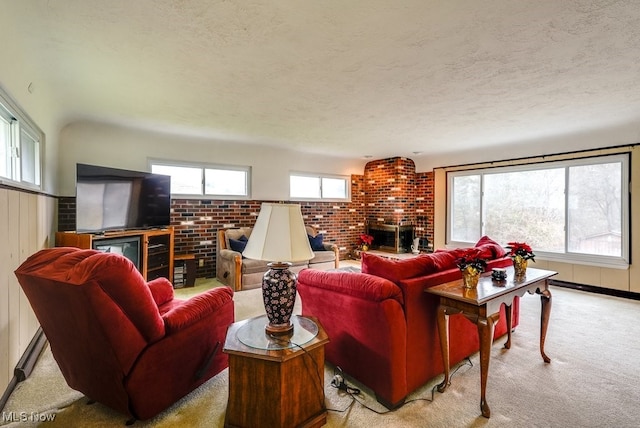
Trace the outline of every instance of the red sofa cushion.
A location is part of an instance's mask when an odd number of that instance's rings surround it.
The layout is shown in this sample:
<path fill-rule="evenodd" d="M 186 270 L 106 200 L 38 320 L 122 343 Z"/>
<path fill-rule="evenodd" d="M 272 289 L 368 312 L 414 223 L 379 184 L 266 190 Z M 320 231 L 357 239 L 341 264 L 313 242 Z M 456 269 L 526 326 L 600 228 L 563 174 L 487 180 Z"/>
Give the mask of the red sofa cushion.
<path fill-rule="evenodd" d="M 362 272 L 381 277 L 396 283 L 401 280 L 404 279 L 427 275 L 438 270 L 437 266 L 430 255 L 420 255 L 414 258 L 401 260 L 387 258 L 364 252 L 362 254 Z"/>
<path fill-rule="evenodd" d="M 456 265 L 457 261 L 460 257 L 455 251 L 451 250 L 452 251 L 443 250 L 439 250 L 431 254 L 433 260 L 436 267 L 434 272 L 439 272 L 457 267 Z"/>
<path fill-rule="evenodd" d="M 148 286 L 154 300 L 158 308 L 159 308 L 166 303 L 174 300 L 174 295 L 173 286 L 168 279 L 163 277 L 159 277 L 148 282 Z"/>
<path fill-rule="evenodd" d="M 362 299 L 374 301 L 382 301 L 388 299 L 394 299 L 403 305 L 403 296 L 401 290 L 395 283 L 378 276 L 368 275 L 352 272 L 330 271 L 322 271 L 314 269 L 303 269 L 298 276 L 298 282 L 304 282 L 313 284 L 316 287 L 340 293 L 346 295 Z"/>
<path fill-rule="evenodd" d="M 475 245 L 480 251 L 481 258 L 491 260 L 504 257 L 508 252 L 500 245 L 487 236 L 483 236 Z"/>
<path fill-rule="evenodd" d="M 438 250 L 431 254 L 424 254 L 408 259 L 392 259 L 365 252 L 362 253 L 362 272 L 381 277 L 396 283 L 405 279 L 425 276 L 434 273 L 456 268 L 458 260 L 464 255 L 469 252 L 470 248 Z M 504 248 L 488 237 L 484 235 L 472 249 L 477 250 L 477 257 L 487 260 L 494 260 L 505 256 L 506 252 Z"/>
<path fill-rule="evenodd" d="M 437 250 L 431 255 L 434 259 L 437 268 L 436 272 L 452 269 L 457 267 L 458 260 L 464 256 L 468 256 L 475 253 L 476 257 L 489 261 L 498 259 L 504 257 L 507 253 L 504 248 L 487 236 L 483 236 L 473 247 L 467 248 L 445 249 Z"/>

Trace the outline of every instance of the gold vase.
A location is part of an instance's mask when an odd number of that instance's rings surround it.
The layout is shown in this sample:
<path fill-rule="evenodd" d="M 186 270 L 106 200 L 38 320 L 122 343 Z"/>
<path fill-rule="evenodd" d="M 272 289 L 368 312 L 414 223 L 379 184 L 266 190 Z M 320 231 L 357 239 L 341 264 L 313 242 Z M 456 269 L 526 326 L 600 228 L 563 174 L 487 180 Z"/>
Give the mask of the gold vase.
<path fill-rule="evenodd" d="M 465 289 L 474 289 L 477 287 L 481 272 L 470 266 L 468 266 L 462 270 L 463 285 Z"/>
<path fill-rule="evenodd" d="M 528 263 L 528 261 L 524 258 L 522 256 L 516 255 L 513 259 L 514 273 L 515 277 L 522 277 L 526 275 L 526 271 Z"/>

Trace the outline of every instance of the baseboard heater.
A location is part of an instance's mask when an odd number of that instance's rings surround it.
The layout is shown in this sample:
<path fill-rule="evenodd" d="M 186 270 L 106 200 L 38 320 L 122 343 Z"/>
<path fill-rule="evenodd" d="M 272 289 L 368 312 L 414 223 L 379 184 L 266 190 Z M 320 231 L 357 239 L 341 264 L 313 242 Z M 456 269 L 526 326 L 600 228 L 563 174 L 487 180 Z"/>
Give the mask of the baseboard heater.
<path fill-rule="evenodd" d="M 19 383 L 25 380 L 31 374 L 39 356 L 46 345 L 47 340 L 41 327 L 39 328 L 32 339 L 19 361 L 14 369 L 14 375 L 3 395 L 0 399 L 0 412 L 2 412 L 11 394 L 17 385 Z"/>
<path fill-rule="evenodd" d="M 583 291 L 593 293 L 607 295 L 617 297 L 630 299 L 635 300 L 640 300 L 640 293 L 614 289 L 582 284 L 575 283 L 564 281 L 559 280 L 551 279 L 551 285 Z"/>

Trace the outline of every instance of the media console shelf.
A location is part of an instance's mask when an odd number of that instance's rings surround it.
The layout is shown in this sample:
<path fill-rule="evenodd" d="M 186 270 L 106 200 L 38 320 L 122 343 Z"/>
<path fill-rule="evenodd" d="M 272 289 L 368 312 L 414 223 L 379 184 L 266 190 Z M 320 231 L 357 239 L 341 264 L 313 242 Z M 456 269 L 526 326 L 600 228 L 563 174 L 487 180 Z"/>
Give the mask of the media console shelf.
<path fill-rule="evenodd" d="M 92 233 L 56 232 L 56 246 L 66 246 L 87 249 L 96 249 L 121 253 L 133 261 L 136 265 L 145 279 L 149 281 L 159 277 L 164 277 L 172 281 L 174 266 L 174 230 L 172 226 L 165 228 L 136 230 L 110 231 L 98 234 Z"/>

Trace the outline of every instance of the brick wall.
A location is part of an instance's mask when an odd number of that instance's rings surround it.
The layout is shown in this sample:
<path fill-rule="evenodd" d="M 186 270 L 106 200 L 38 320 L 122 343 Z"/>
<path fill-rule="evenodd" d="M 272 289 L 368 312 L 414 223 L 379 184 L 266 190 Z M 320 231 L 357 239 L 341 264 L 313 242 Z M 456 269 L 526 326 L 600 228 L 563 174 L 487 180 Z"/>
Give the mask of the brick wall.
<path fill-rule="evenodd" d="M 376 161 L 385 167 L 376 170 L 375 179 L 379 181 L 392 172 L 380 170 L 389 169 L 398 176 L 394 182 L 388 181 L 379 192 L 376 187 L 365 182 L 365 175 L 351 175 L 351 202 L 300 202 L 303 216 L 307 225 L 311 225 L 324 234 L 324 241 L 336 243 L 341 250 L 341 258 L 347 258 L 350 251 L 356 247 L 359 235 L 366 230 L 365 221 L 369 217 L 386 216 L 385 210 L 401 208 L 406 212 L 389 214 L 410 218 L 415 222 L 417 214 L 433 218 L 433 173 L 416 174 L 414 163 L 410 159 L 394 158 L 390 160 Z M 171 225 L 175 228 L 175 253 L 194 253 L 198 260 L 203 260 L 204 265 L 197 270 L 197 277 L 215 277 L 216 243 L 216 233 L 219 228 L 253 226 L 263 201 L 254 200 L 248 201 L 244 200 L 232 201 L 224 200 L 172 199 Z M 75 230 L 75 197 L 61 197 L 58 202 L 58 231 Z M 429 236 L 433 237 L 433 225 L 426 222 Z M 370 207 L 368 202 L 375 199 L 382 202 Z M 384 199 L 387 194 L 396 196 L 394 200 Z M 402 178 L 408 170 L 411 177 Z M 393 189 L 400 186 L 401 190 Z"/>
<path fill-rule="evenodd" d="M 433 243 L 434 229 L 434 225 L 433 221 L 434 215 L 434 177 L 433 172 L 427 172 L 425 173 L 417 173 L 415 177 L 415 207 L 416 235 L 421 238 L 426 238 L 429 243 Z M 421 245 L 425 245 L 424 241 Z"/>
<path fill-rule="evenodd" d="M 366 215 L 368 220 L 381 221 L 393 224 L 407 223 L 412 225 L 415 221 L 415 175 L 415 164 L 411 159 L 396 157 L 387 159 L 372 161 L 365 166 L 365 201 L 367 209 Z"/>
<path fill-rule="evenodd" d="M 365 168 L 364 180 L 365 190 L 366 220 L 382 221 L 393 224 L 415 224 L 416 236 L 423 238 L 427 238 L 429 242 L 433 242 L 433 220 L 434 211 L 433 190 L 434 186 L 433 172 L 421 173 L 416 173 L 414 161 L 407 158 L 396 157 L 368 162 Z"/>
<path fill-rule="evenodd" d="M 76 216 L 76 201 L 75 197 L 60 197 L 58 200 L 58 231 L 74 231 L 76 228 L 75 216 Z"/>
<path fill-rule="evenodd" d="M 233 201 L 173 199 L 172 204 L 173 212 L 171 218 L 171 222 L 175 229 L 175 251 L 194 253 L 198 259 L 204 259 L 204 266 L 198 268 L 197 276 L 215 276 L 215 269 L 217 230 L 223 228 L 253 226 L 260 210 L 261 203 L 266 201 Z M 314 202 L 304 202 L 300 203 L 305 224 L 312 226 L 319 232 L 324 233 L 324 241 L 335 243 L 342 249 L 340 258 L 345 258 L 357 242 L 357 237 L 364 229 L 364 213 L 362 203 L 358 201 L 363 197 L 354 197 L 350 203 Z M 355 175 L 351 181 L 357 184 L 362 180 Z"/>

